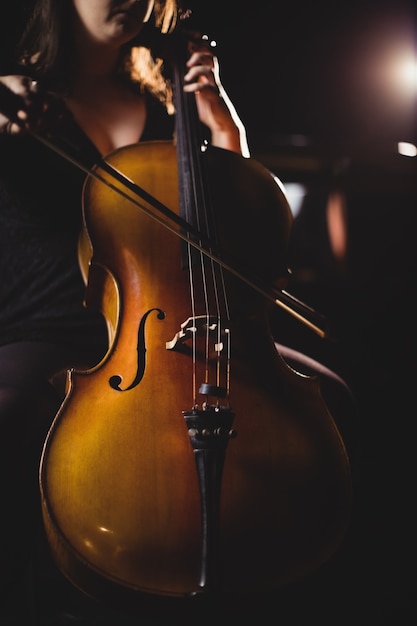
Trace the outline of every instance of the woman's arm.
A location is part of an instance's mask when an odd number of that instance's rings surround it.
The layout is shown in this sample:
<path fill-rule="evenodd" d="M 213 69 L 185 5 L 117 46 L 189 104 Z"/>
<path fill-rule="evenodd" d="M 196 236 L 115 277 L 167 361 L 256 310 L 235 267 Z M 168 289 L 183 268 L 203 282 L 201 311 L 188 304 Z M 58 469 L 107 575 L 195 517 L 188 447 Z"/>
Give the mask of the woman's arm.
<path fill-rule="evenodd" d="M 239 153 L 249 158 L 249 152 L 245 128 L 237 113 L 220 80 L 218 59 L 206 45 L 198 45 L 194 44 L 187 65 L 188 70 L 184 78 L 186 82 L 184 89 L 187 92 L 196 94 L 196 102 L 200 121 L 208 127 L 211 133 L 211 141 L 212 145 Z"/>

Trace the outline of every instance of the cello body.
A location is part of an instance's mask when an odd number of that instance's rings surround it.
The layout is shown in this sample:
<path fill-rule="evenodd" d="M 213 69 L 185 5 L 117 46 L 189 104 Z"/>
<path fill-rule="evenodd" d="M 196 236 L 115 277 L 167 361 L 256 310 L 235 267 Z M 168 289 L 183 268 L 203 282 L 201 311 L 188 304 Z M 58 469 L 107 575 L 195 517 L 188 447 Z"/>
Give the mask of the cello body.
<path fill-rule="evenodd" d="M 78 587 L 95 596 L 103 589 L 141 596 L 186 598 L 215 590 L 223 594 L 270 590 L 295 581 L 316 570 L 335 553 L 348 527 L 352 496 L 350 466 L 344 442 L 321 394 L 318 379 L 301 375 L 289 367 L 277 353 L 268 322 L 270 304 L 241 280 L 225 271 L 228 312 L 227 334 L 231 336 L 231 358 L 227 372 L 229 392 L 225 427 L 228 439 L 216 468 L 214 504 L 207 515 L 201 502 L 213 469 L 196 469 L 196 452 L 185 416 L 196 410 L 195 397 L 201 398 L 200 414 L 210 407 L 203 435 L 210 434 L 210 420 L 214 418 L 216 432 L 222 429 L 222 407 L 199 395 L 198 387 L 205 384 L 207 371 L 217 378 L 218 357 L 210 347 L 208 363 L 205 354 L 206 333 L 202 332 L 193 354 L 189 336 L 200 334 L 190 307 L 190 283 L 181 238 L 104 185 L 88 177 L 84 192 L 84 229 L 80 260 L 87 283 L 86 305 L 100 309 L 108 323 L 109 347 L 106 357 L 91 370 L 68 372 L 67 394 L 46 438 L 40 469 L 42 508 L 46 531 L 54 556 L 65 575 Z M 272 176 L 256 162 L 227 151 L 210 148 L 206 157 L 213 184 L 210 189 L 222 251 L 229 253 L 239 266 L 248 265 L 271 283 L 282 264 L 291 218 L 282 190 Z M 175 148 L 171 142 L 151 142 L 116 151 L 106 160 L 178 213 L 178 169 Z M 199 279 L 193 286 L 197 304 L 204 298 Z M 214 540 L 205 538 L 207 519 L 212 526 Z M 193 366 L 196 370 L 197 392 L 193 387 Z M 204 318 L 204 309 L 195 311 Z"/>

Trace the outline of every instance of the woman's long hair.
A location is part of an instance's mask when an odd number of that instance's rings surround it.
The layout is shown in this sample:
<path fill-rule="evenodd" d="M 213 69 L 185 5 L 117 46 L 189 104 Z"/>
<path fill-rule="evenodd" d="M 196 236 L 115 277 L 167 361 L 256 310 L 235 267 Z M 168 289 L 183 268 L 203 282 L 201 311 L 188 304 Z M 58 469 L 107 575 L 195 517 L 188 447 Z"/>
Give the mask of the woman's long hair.
<path fill-rule="evenodd" d="M 73 68 L 73 50 L 71 38 L 67 25 L 71 18 L 71 5 L 69 0 L 37 0 L 32 13 L 19 41 L 18 52 L 20 62 L 30 69 L 32 76 L 41 83 L 45 89 L 66 94 L 71 88 Z M 133 49 L 131 44 L 122 45 L 117 71 L 121 77 L 140 84 L 141 89 L 146 89 L 166 104 L 168 109 L 172 107 L 170 88 L 162 73 L 162 60 L 153 58 L 148 48 L 142 47 L 140 44 Z M 163 33 L 172 32 L 177 21 L 179 10 L 178 0 L 155 0 L 152 18 L 154 26 Z"/>

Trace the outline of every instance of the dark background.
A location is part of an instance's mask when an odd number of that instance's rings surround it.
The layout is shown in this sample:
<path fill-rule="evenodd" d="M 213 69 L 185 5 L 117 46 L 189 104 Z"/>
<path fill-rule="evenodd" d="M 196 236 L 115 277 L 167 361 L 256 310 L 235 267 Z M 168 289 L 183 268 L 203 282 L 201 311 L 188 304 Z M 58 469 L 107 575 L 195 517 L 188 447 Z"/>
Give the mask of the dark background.
<path fill-rule="evenodd" d="M 391 69 L 401 51 L 417 58 L 415 13 L 411 2 L 389 0 L 338 3 L 293 1 L 285 4 L 274 1 L 250 2 L 193 0 L 187 5 L 194 11 L 189 23 L 216 40 L 224 84 L 246 126 L 252 155 L 286 182 L 303 182 L 307 194 L 296 218 L 288 256 L 293 278 L 289 291 L 326 316 L 337 341 L 322 340 L 278 310 L 272 320 L 275 338 L 301 348 L 335 368 L 350 384 L 357 398 L 360 427 L 357 493 L 351 532 L 339 554 L 320 572 L 288 593 L 273 622 L 300 626 L 316 620 L 326 624 L 406 626 L 416 623 L 415 482 L 415 367 L 416 173 L 417 159 L 396 154 L 397 141 L 417 142 L 416 123 L 417 89 L 405 91 Z M 346 197 L 347 252 L 339 263 L 331 252 L 326 225 L 326 204 L 329 190 L 340 188 Z M 1 24 L 1 50 L 4 63 L 25 16 L 25 6 L 16 2 L 9 8 L 10 20 Z"/>

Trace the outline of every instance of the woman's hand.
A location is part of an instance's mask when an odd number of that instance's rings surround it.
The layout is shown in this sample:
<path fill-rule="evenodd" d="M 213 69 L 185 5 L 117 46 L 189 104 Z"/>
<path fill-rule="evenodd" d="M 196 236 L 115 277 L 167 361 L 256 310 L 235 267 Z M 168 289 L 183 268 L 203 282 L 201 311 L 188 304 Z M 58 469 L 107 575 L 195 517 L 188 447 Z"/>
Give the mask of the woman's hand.
<path fill-rule="evenodd" d="M 27 127 L 29 117 L 28 113 L 35 100 L 36 90 L 36 82 L 26 76 L 18 75 L 8 75 L 6 76 L 0 76 L 0 133 L 16 134 L 24 131 Z"/>
<path fill-rule="evenodd" d="M 190 44 L 191 55 L 187 63 L 187 71 L 184 77 L 185 82 L 184 91 L 190 93 L 195 93 L 198 113 L 201 122 L 211 130 L 211 142 L 214 146 L 227 149 L 249 156 L 244 126 L 238 116 L 220 81 L 218 60 L 210 46 L 208 41 L 202 39 L 201 42 Z"/>

